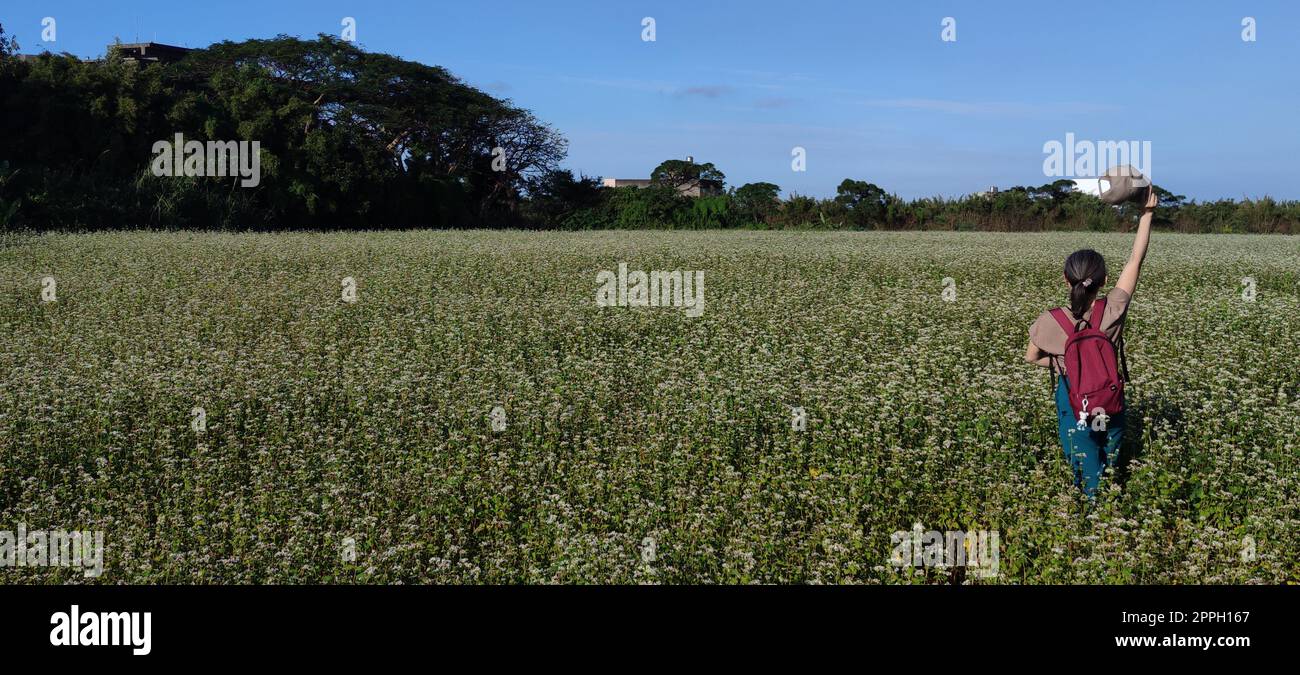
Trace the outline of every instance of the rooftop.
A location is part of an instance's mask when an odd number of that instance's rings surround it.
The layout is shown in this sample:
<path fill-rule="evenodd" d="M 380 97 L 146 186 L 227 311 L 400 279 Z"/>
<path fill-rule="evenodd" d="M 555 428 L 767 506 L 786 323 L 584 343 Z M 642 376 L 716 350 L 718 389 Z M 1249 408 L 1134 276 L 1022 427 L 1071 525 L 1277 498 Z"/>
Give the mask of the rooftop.
<path fill-rule="evenodd" d="M 156 62 L 171 62 L 179 60 L 192 50 L 189 48 L 152 42 L 143 42 L 139 43 L 127 43 L 110 45 L 109 50 L 116 49 L 124 60 Z"/>

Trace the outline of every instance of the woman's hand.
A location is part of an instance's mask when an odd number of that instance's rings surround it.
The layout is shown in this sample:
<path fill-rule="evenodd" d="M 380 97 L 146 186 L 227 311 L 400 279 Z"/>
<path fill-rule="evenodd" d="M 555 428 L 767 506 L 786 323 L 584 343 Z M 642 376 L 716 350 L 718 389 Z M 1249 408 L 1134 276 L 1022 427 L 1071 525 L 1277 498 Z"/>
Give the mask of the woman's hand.
<path fill-rule="evenodd" d="M 1154 210 L 1158 205 L 1159 201 L 1159 197 L 1154 190 L 1154 183 L 1149 186 L 1147 199 L 1144 208 L 1146 210 Z"/>
<path fill-rule="evenodd" d="M 1028 345 L 1025 360 L 1028 363 L 1044 367 L 1049 367 L 1050 363 L 1050 356 L 1045 352 L 1040 349 L 1031 341 Z"/>

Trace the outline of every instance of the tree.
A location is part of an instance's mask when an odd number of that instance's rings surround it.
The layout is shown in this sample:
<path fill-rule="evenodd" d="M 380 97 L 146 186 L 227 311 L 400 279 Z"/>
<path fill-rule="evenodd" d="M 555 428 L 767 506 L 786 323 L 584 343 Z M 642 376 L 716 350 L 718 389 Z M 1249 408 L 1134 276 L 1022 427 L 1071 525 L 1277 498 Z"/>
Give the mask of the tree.
<path fill-rule="evenodd" d="M 692 161 L 674 159 L 665 161 L 655 168 L 651 175 L 651 179 L 654 183 L 675 188 L 679 188 L 697 181 L 714 181 L 721 185 L 725 183 L 725 175 L 711 163 L 698 164 Z"/>
<path fill-rule="evenodd" d="M 756 222 L 765 222 L 768 217 L 776 212 L 780 206 L 779 194 L 781 188 L 773 183 L 763 182 L 746 184 L 734 190 L 732 196 L 736 206 L 742 218 L 746 218 Z"/>
<path fill-rule="evenodd" d="M 599 206 L 603 200 L 602 187 L 598 179 L 585 176 L 575 177 L 571 170 L 560 170 L 556 169 L 528 179 L 526 183 L 531 214 L 542 224 L 553 227 L 562 226 L 567 218 L 578 211 Z"/>
<path fill-rule="evenodd" d="M 285 176 L 298 192 L 312 195 L 312 202 L 334 213 L 348 205 L 363 206 L 357 217 L 381 217 L 415 223 L 427 212 L 440 210 L 436 196 L 466 201 L 481 224 L 493 224 L 490 219 L 512 217 L 526 178 L 555 168 L 566 154 L 566 142 L 554 129 L 538 121 L 532 114 L 466 85 L 442 68 L 406 61 L 389 55 L 364 52 L 350 42 L 322 34 L 313 43 L 286 37 L 213 45 L 199 59 L 187 59 L 187 67 L 200 79 L 238 81 L 251 69 L 254 78 L 243 86 L 251 90 L 266 89 L 279 105 L 252 107 L 237 101 L 242 113 L 259 117 L 263 110 L 276 114 L 252 126 L 269 128 L 294 151 L 307 154 Z"/>
<path fill-rule="evenodd" d="M 15 217 L 21 205 L 21 199 L 16 198 L 12 200 L 6 199 L 6 186 L 16 174 L 16 172 L 10 172 L 8 161 L 0 160 L 0 227 L 6 227 L 15 221 Z"/>
<path fill-rule="evenodd" d="M 1154 189 L 1158 197 L 1158 206 L 1170 208 L 1174 208 L 1184 205 L 1186 198 L 1184 195 L 1177 195 L 1155 184 Z"/>
<path fill-rule="evenodd" d="M 875 184 L 864 181 L 845 179 L 837 188 L 837 195 L 834 201 L 845 208 L 854 224 L 859 227 L 870 226 L 885 226 L 887 207 L 894 198 Z"/>
<path fill-rule="evenodd" d="M 10 36 L 7 40 L 5 37 L 5 32 L 2 24 L 0 24 L 0 58 L 4 58 L 16 54 L 19 50 L 19 45 L 15 36 Z"/>
<path fill-rule="evenodd" d="M 1070 179 L 1059 179 L 1054 182 L 1037 187 L 1028 189 L 1029 197 L 1033 200 L 1049 200 L 1054 207 L 1059 205 L 1071 194 L 1076 191 L 1076 185 L 1074 181 Z"/>
<path fill-rule="evenodd" d="M 530 112 L 468 86 L 442 68 L 363 51 L 350 42 L 323 35 L 311 42 L 288 37 L 213 44 L 171 64 L 140 64 L 123 60 L 114 49 L 97 63 L 54 54 L 26 64 L 5 59 L 0 68 L 0 157 L 12 159 L 24 195 L 23 217 L 38 222 L 105 226 L 134 223 L 173 227 L 272 226 L 277 227 L 462 226 L 511 224 L 528 178 L 554 169 L 566 154 L 566 140 Z M 253 190 L 237 190 L 225 178 L 156 178 L 148 172 L 153 142 L 172 139 L 177 132 L 195 141 L 259 141 L 263 181 Z"/>

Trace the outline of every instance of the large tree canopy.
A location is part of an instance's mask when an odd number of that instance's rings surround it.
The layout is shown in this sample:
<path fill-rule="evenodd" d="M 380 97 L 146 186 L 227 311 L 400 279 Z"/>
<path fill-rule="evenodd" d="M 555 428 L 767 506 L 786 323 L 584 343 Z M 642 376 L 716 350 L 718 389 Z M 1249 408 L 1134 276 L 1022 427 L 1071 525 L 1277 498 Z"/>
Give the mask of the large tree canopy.
<path fill-rule="evenodd" d="M 662 162 L 651 174 L 651 180 L 659 184 L 676 188 L 698 180 L 715 181 L 721 185 L 725 180 L 725 175 L 711 163 L 696 163 L 692 160 L 679 160 L 673 159 Z"/>
<path fill-rule="evenodd" d="M 510 223 L 518 214 L 517 200 L 528 179 L 553 170 L 567 153 L 564 138 L 529 112 L 468 86 L 443 69 L 363 51 L 351 43 L 323 35 L 313 42 L 287 37 L 214 44 L 170 65 L 143 65 L 122 59 L 113 49 L 103 61 L 84 62 L 69 56 L 45 56 L 25 62 L 5 58 L 0 75 L 8 85 L 0 94 L 5 115 L 0 135 L 0 154 L 21 171 L 22 186 L 31 196 L 23 210 L 28 220 L 53 224 L 74 220 L 89 225 L 378 226 L 410 225 L 461 226 Z M 230 178 L 157 178 L 148 172 L 153 142 L 172 139 L 177 132 L 194 141 L 260 141 L 262 179 L 257 188 L 238 188 Z"/>

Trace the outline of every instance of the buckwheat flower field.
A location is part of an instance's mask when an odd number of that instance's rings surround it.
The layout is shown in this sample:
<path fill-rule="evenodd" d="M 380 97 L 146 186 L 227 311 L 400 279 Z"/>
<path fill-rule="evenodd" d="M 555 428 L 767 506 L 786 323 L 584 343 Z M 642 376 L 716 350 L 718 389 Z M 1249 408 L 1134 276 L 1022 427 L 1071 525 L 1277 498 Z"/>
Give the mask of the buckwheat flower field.
<path fill-rule="evenodd" d="M 644 232 L 555 233 L 474 231 L 313 234 L 124 233 L 17 236 L 0 238 L 0 528 L 102 530 L 105 571 L 95 578 L 69 567 L 0 568 L 5 583 L 1300 583 L 1300 237 L 1156 234 L 1127 321 L 1129 430 L 1120 466 L 1092 504 L 1074 487 L 1059 445 L 1047 371 L 1023 363 L 1028 326 L 1043 309 L 1066 303 L 1060 263 L 1072 250 L 1092 246 L 1106 255 L 1113 283 L 1128 253 L 1132 234 Z M 1000 534 L 999 574 L 978 579 L 953 569 L 891 565 L 892 536 L 920 524 L 926 530 L 990 530 Z M 705 304 L 697 318 L 676 307 L 599 306 L 597 275 L 622 263 L 635 270 L 702 270 Z"/>

